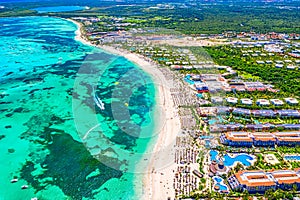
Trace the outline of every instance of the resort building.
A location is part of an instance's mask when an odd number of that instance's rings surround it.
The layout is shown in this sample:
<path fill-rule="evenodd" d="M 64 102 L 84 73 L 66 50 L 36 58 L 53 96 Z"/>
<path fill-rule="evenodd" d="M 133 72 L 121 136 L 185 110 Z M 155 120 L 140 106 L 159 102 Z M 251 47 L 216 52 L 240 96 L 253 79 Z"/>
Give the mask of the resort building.
<path fill-rule="evenodd" d="M 300 143 L 300 141 L 299 132 L 276 132 L 278 133 L 274 133 L 274 134 L 277 139 L 277 145 L 280 146 L 292 146 L 299 145 Z"/>
<path fill-rule="evenodd" d="M 252 110 L 251 112 L 254 117 L 268 117 L 272 118 L 276 117 L 276 113 L 272 110 Z"/>
<path fill-rule="evenodd" d="M 234 108 L 232 112 L 232 114 L 236 115 L 245 116 L 250 116 L 251 115 L 251 111 L 249 109 L 239 108 Z"/>
<path fill-rule="evenodd" d="M 266 131 L 274 128 L 275 126 L 275 125 L 267 123 L 268 124 L 249 124 L 245 125 L 244 129 L 255 131 Z"/>
<path fill-rule="evenodd" d="M 278 110 L 276 111 L 279 116 L 279 117 L 284 118 L 300 118 L 300 114 L 298 110 Z"/>
<path fill-rule="evenodd" d="M 203 117 L 216 116 L 217 110 L 217 108 L 215 107 L 199 107 L 198 109 L 197 107 L 197 112 L 199 116 Z"/>
<path fill-rule="evenodd" d="M 280 189 L 285 190 L 292 189 L 295 185 L 299 190 L 300 186 L 300 173 L 298 168 L 294 170 L 275 170 L 266 172 L 261 170 L 241 171 L 228 178 L 228 182 L 230 186 L 233 190 L 237 190 L 242 191 L 247 190 L 251 193 L 263 193 L 267 190 L 272 189 Z"/>
<path fill-rule="evenodd" d="M 244 126 L 241 124 L 237 123 L 235 124 L 217 124 L 211 125 L 209 126 L 210 132 L 215 132 L 213 133 L 220 132 L 224 132 L 237 131 L 242 130 Z"/>
<path fill-rule="evenodd" d="M 267 146 L 274 147 L 275 145 L 282 146 L 291 146 L 300 145 L 300 132 L 294 131 L 296 132 L 278 132 L 274 133 L 262 132 L 257 132 L 253 133 L 247 132 L 228 132 L 221 134 L 220 139 L 220 140 L 222 144 L 236 147 L 241 147 L 241 146 L 245 147 L 258 146 Z"/>
<path fill-rule="evenodd" d="M 300 129 L 300 124 L 276 124 L 278 125 L 268 123 L 264 124 L 248 124 L 244 125 L 239 123 L 234 123 L 236 124 L 216 124 L 212 125 L 209 127 L 210 131 L 215 133 L 218 132 L 226 132 L 246 130 L 251 131 L 257 131 L 255 132 L 263 131 L 267 131 L 271 130 L 275 128 L 280 128 L 283 130 L 287 130 L 291 131 L 292 130 L 299 131 Z"/>
<path fill-rule="evenodd" d="M 252 147 L 253 143 L 253 139 L 249 133 L 245 132 L 228 132 L 221 135 L 220 138 L 221 143 L 231 146 L 238 147 Z"/>
<path fill-rule="evenodd" d="M 262 106 L 269 106 L 270 104 L 269 100 L 263 99 L 258 99 L 256 102 L 257 105 Z"/>
<path fill-rule="evenodd" d="M 179 65 L 171 65 L 171 68 L 175 70 L 179 70 L 183 69 L 183 66 Z"/>
<path fill-rule="evenodd" d="M 285 66 L 282 64 L 276 64 L 275 67 L 278 68 L 283 68 Z"/>
<path fill-rule="evenodd" d="M 223 106 L 219 106 L 221 107 L 211 107 L 212 110 L 216 110 L 215 113 L 216 114 L 220 115 L 225 114 L 227 115 L 231 113 L 239 116 L 241 115 L 245 117 L 251 117 L 249 116 L 255 117 L 259 117 L 274 118 L 278 116 L 278 117 L 283 118 L 300 118 L 300 111 L 298 110 L 287 109 L 279 110 L 264 109 L 260 110 L 253 110 L 242 108 L 235 108 Z M 230 99 L 233 97 L 230 97 L 226 99 L 227 102 L 233 104 L 239 100 L 236 98 Z M 207 109 L 209 109 L 205 107 L 203 107 L 198 109 L 198 110 Z M 280 101 L 278 105 L 281 103 Z"/>
<path fill-rule="evenodd" d="M 223 103 L 223 98 L 221 97 L 211 97 L 211 102 L 215 104 L 219 104 Z"/>
<path fill-rule="evenodd" d="M 238 102 L 238 98 L 231 97 L 227 97 L 229 98 L 226 98 L 226 102 L 232 104 L 237 104 Z"/>
<path fill-rule="evenodd" d="M 227 115 L 231 113 L 232 111 L 232 107 L 220 106 L 221 107 L 217 107 L 217 114 L 220 115 L 224 114 Z"/>
<path fill-rule="evenodd" d="M 286 98 L 284 99 L 286 102 L 287 103 L 290 105 L 297 105 L 298 104 L 298 100 L 294 98 Z"/>
<path fill-rule="evenodd" d="M 270 89 L 274 86 L 270 85 L 266 85 L 262 83 L 257 81 L 258 82 L 244 82 L 245 87 L 247 91 L 256 91 L 254 90 L 263 91 L 269 89 Z"/>
<path fill-rule="evenodd" d="M 271 99 L 270 101 L 273 105 L 277 106 L 281 106 L 285 103 L 284 102 L 278 99 Z"/>
<path fill-rule="evenodd" d="M 259 64 L 265 64 L 265 62 L 263 61 L 256 61 L 258 65 Z"/>
<path fill-rule="evenodd" d="M 205 83 L 201 82 L 195 82 L 194 87 L 195 85 L 195 87 L 198 92 L 199 93 L 208 92 L 209 91 L 208 87 Z"/>
<path fill-rule="evenodd" d="M 277 125 L 277 127 L 281 127 L 287 130 L 300 130 L 300 124 L 280 124 L 282 125 Z"/>
<path fill-rule="evenodd" d="M 268 60 L 267 59 L 266 64 L 272 64 L 274 62 L 272 60 Z"/>
<path fill-rule="evenodd" d="M 276 139 L 273 134 L 269 133 L 261 132 L 255 132 L 257 133 L 252 133 L 253 139 L 253 145 L 256 146 L 271 146 L 271 147 L 275 146 L 276 140 Z"/>
<path fill-rule="evenodd" d="M 201 76 L 199 75 L 191 75 L 191 79 L 194 81 L 201 81 Z"/>
<path fill-rule="evenodd" d="M 241 103 L 245 105 L 252 105 L 252 103 L 253 103 L 251 99 L 243 98 L 239 100 L 241 101 Z"/>
<path fill-rule="evenodd" d="M 289 65 L 288 64 L 287 69 L 292 70 L 296 69 L 298 67 L 294 65 Z"/>

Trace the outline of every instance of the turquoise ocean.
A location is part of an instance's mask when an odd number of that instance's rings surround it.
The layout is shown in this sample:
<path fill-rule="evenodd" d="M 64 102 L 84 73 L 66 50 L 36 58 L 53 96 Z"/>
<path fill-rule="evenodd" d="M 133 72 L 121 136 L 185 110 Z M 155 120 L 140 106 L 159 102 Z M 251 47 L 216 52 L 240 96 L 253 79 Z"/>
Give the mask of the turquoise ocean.
<path fill-rule="evenodd" d="M 62 19 L 47 17 L 22 17 L 18 18 L 0 18 L 0 52 L 1 56 L 0 69 L 0 200 L 24 200 L 34 198 L 45 199 L 139 199 L 143 191 L 142 186 L 142 178 L 148 159 L 143 157 L 156 141 L 152 135 L 155 124 L 153 118 L 156 108 L 155 99 L 157 91 L 151 78 L 138 67 L 124 58 L 107 53 L 100 49 L 82 44 L 74 39 L 77 26 L 71 22 Z M 95 103 L 95 97 L 102 100 L 106 109 L 101 110 Z M 19 182 L 11 183 L 12 178 L 17 178 Z M 28 189 L 21 189 L 22 185 L 28 185 Z"/>

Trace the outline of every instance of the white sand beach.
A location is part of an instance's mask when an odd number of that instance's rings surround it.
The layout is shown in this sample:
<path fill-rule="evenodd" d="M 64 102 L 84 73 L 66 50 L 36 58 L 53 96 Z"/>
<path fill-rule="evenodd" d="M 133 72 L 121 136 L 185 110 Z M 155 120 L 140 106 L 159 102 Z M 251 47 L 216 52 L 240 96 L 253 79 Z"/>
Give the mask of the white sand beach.
<path fill-rule="evenodd" d="M 169 196 L 174 200 L 175 194 L 173 186 L 174 172 L 177 166 L 174 161 L 175 147 L 175 139 L 181 130 L 180 123 L 180 119 L 178 115 L 178 112 L 173 102 L 170 90 L 172 86 L 172 82 L 166 78 L 156 65 L 156 64 L 139 55 L 109 46 L 97 46 L 92 44 L 84 38 L 80 30 L 81 30 L 82 25 L 74 20 L 70 20 L 78 26 L 75 39 L 85 44 L 98 47 L 110 53 L 122 56 L 134 63 L 135 63 L 143 70 L 151 76 L 158 90 L 157 107 L 164 110 L 157 113 L 163 113 L 167 116 L 163 117 L 166 119 L 163 124 L 158 117 L 157 122 L 162 124 L 157 126 L 158 130 L 157 129 L 158 136 L 156 144 L 151 152 L 153 152 L 150 159 L 148 168 L 145 172 L 145 175 L 143 179 L 143 194 L 141 199 L 167 200 Z"/>
<path fill-rule="evenodd" d="M 146 60 L 141 56 L 128 52 L 116 49 L 110 46 L 101 46 L 99 47 L 111 53 L 120 55 L 135 63 L 148 74 L 151 75 L 158 89 L 158 93 L 157 104 L 159 108 L 164 109 L 164 112 L 159 112 L 167 114 L 165 115 L 166 123 L 158 125 L 159 131 L 157 141 L 152 152 L 154 152 L 152 156 L 146 173 L 143 182 L 144 193 L 142 199 L 166 200 L 169 197 L 174 198 L 175 196 L 173 186 L 174 172 L 177 166 L 174 162 L 175 146 L 175 139 L 180 130 L 180 120 L 177 114 L 177 110 L 174 105 L 170 91 L 171 86 L 162 73 L 155 64 Z"/>

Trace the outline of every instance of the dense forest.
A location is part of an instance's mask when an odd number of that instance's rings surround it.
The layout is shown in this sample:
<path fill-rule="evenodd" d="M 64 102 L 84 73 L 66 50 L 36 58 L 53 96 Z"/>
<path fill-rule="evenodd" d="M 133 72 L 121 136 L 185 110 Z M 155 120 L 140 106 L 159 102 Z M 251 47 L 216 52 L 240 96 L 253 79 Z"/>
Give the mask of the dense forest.
<path fill-rule="evenodd" d="M 294 32 L 300 32 L 300 24 L 299 26 L 300 15 L 299 8 L 277 6 L 273 4 L 262 4 L 254 3 L 250 4 L 239 3 L 235 4 L 219 4 L 215 5 L 209 4 L 197 4 L 196 6 L 176 5 L 170 9 L 169 7 L 156 9 L 158 8 L 145 7 L 144 5 L 129 7 L 111 7 L 104 10 L 99 10 L 102 14 L 111 16 L 124 17 L 131 17 L 135 19 L 140 19 L 143 26 L 160 27 L 174 29 L 185 34 L 216 33 L 221 33 L 225 31 L 235 31 L 240 32 L 245 31 L 252 31 L 265 33 L 270 31 L 291 33 Z"/>

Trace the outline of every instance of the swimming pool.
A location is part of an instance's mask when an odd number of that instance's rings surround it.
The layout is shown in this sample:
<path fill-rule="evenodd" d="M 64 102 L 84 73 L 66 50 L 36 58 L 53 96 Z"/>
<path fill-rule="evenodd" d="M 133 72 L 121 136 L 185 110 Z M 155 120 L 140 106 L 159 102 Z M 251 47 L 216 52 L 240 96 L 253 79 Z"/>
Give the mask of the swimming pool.
<path fill-rule="evenodd" d="M 225 166 L 229 166 L 229 167 L 234 165 L 236 161 L 237 162 L 241 162 L 244 166 L 249 166 L 251 165 L 251 161 L 255 158 L 254 157 L 245 153 L 240 153 L 242 154 L 236 154 L 236 155 L 232 157 L 227 154 L 222 158 L 223 161 Z M 218 152 L 214 150 L 213 149 L 210 153 L 211 161 L 215 160 L 218 161 L 220 160 L 217 158 Z"/>
<path fill-rule="evenodd" d="M 224 157 L 224 165 L 226 166 L 230 166 L 234 165 L 235 162 L 240 162 L 245 166 L 250 166 L 251 164 L 251 162 L 254 158 L 251 156 L 247 154 L 240 154 L 234 157 L 230 157 L 227 153 Z"/>
<path fill-rule="evenodd" d="M 203 95 L 199 93 L 195 95 L 199 98 L 203 98 Z"/>
<path fill-rule="evenodd" d="M 218 161 L 218 159 L 216 158 L 218 154 L 218 152 L 214 150 L 211 150 L 210 153 L 211 161 L 215 160 Z"/>
<path fill-rule="evenodd" d="M 210 120 L 209 120 L 208 124 L 209 122 L 209 126 L 210 125 L 214 124 L 218 122 L 216 119 L 212 119 Z"/>
<path fill-rule="evenodd" d="M 227 186 L 224 182 L 223 178 L 219 177 L 220 176 L 215 176 L 214 178 L 213 176 L 214 184 L 215 182 L 214 187 L 217 186 L 220 188 L 219 191 L 223 191 L 224 193 L 224 191 L 228 192 L 229 190 Z"/>
<path fill-rule="evenodd" d="M 283 159 L 287 160 L 291 160 L 300 161 L 300 156 L 298 155 L 288 155 L 283 157 L 285 158 Z"/>
<path fill-rule="evenodd" d="M 41 7 L 31 9 L 34 10 L 38 12 L 39 13 L 57 12 L 64 12 L 75 11 L 89 9 L 88 7 L 78 6 L 54 6 L 52 7 Z"/>
<path fill-rule="evenodd" d="M 212 139 L 214 137 L 212 136 L 200 136 L 200 139 Z"/>
<path fill-rule="evenodd" d="M 191 80 L 191 75 L 186 75 L 185 79 L 184 77 L 184 81 L 185 81 L 191 85 L 195 83 L 193 82 L 195 81 Z"/>

